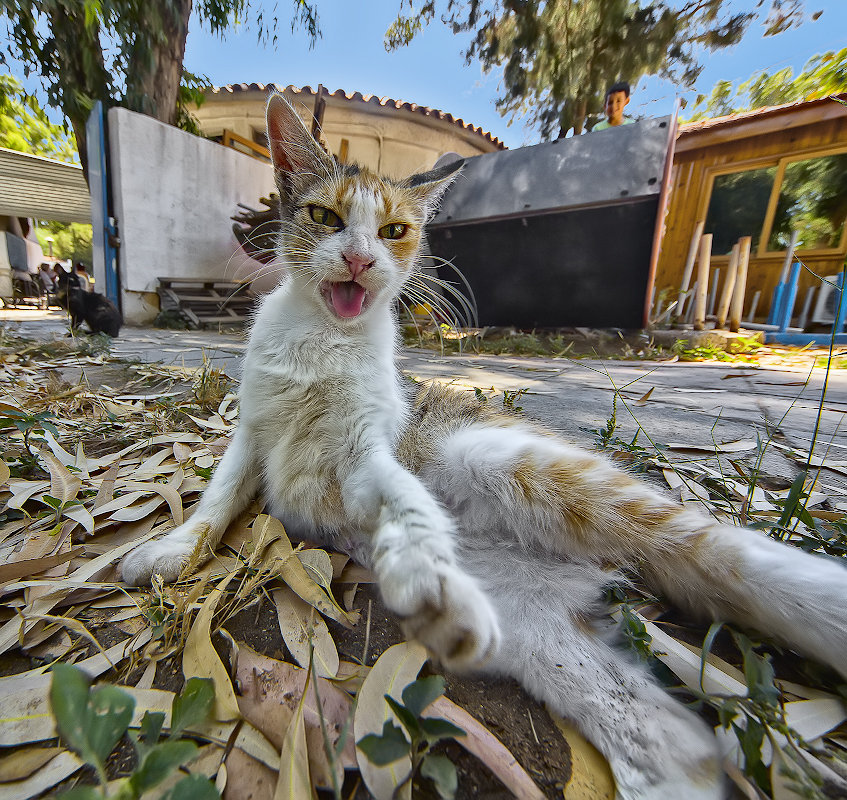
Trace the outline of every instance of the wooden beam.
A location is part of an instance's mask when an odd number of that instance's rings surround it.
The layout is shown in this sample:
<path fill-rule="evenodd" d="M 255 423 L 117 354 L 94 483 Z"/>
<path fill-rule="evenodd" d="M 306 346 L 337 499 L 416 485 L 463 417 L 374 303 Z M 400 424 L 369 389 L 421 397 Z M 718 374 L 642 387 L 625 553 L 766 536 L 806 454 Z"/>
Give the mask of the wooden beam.
<path fill-rule="evenodd" d="M 703 235 L 700 240 L 697 279 L 698 284 L 695 295 L 694 318 L 694 330 L 703 330 L 705 325 L 706 307 L 707 301 L 712 243 L 713 235 L 709 233 Z"/>
<path fill-rule="evenodd" d="M 736 243 L 732 249 L 725 279 L 718 307 L 716 328 L 724 328 L 729 311 L 730 305 L 733 296 L 736 280 L 740 246 Z"/>
<path fill-rule="evenodd" d="M 700 240 L 702 236 L 704 225 L 704 221 L 698 221 L 695 227 L 684 268 L 683 275 L 678 298 L 677 315 L 679 315 L 689 286 Z"/>
<path fill-rule="evenodd" d="M 749 261 L 752 239 L 749 235 L 740 238 L 738 242 L 739 252 L 736 281 L 730 308 L 730 331 L 735 332 L 739 331 L 746 288 Z"/>

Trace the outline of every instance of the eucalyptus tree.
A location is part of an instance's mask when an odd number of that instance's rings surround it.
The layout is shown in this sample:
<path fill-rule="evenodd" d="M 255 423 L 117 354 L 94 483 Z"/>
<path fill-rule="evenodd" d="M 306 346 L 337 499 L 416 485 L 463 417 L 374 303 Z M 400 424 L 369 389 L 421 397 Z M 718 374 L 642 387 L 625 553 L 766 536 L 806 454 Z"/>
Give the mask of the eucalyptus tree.
<path fill-rule="evenodd" d="M 75 134 L 81 162 L 87 175 L 85 123 L 96 100 L 108 105 L 120 105 L 167 123 L 191 127 L 191 120 L 186 110 L 186 101 L 199 99 L 204 80 L 184 72 L 183 64 L 189 19 L 193 9 L 201 25 L 223 38 L 230 27 L 250 21 L 256 26 L 259 41 L 276 43 L 279 19 L 251 6 L 251 0 L 127 0 L 0 0 L 0 16 L 6 23 L 7 42 L 5 52 L 0 52 L 0 61 L 20 65 L 26 75 L 39 77 L 49 105 L 61 109 Z M 291 28 L 303 27 L 312 42 L 320 35 L 316 10 L 309 0 L 293 0 Z"/>
<path fill-rule="evenodd" d="M 701 60 L 706 53 L 738 43 L 755 19 L 764 22 L 766 36 L 776 34 L 803 21 L 803 0 L 761 0 L 744 11 L 732 0 L 449 0 L 439 5 L 438 0 L 428 0 L 416 11 L 408 0 L 401 0 L 400 14 L 386 33 L 385 47 L 390 50 L 407 44 L 437 16 L 456 33 L 469 32 L 473 35 L 464 53 L 469 64 L 477 58 L 486 72 L 501 66 L 503 91 L 496 104 L 501 113 L 512 118 L 525 116 L 545 139 L 573 130 L 577 135 L 599 118 L 607 85 L 622 79 L 635 84 L 641 76 L 656 74 L 673 79 L 681 88 L 691 87 L 702 69 Z"/>

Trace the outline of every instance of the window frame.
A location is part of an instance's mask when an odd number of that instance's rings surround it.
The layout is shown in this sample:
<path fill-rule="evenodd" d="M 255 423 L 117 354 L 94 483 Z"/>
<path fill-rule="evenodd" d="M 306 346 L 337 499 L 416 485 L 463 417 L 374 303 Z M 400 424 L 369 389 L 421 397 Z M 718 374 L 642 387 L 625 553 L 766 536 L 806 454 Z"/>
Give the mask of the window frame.
<path fill-rule="evenodd" d="M 769 250 L 767 246 L 772 230 L 779 197 L 786 168 L 788 164 L 834 155 L 847 154 L 847 144 L 806 150 L 784 156 L 765 156 L 740 162 L 707 168 L 705 190 L 702 197 L 697 218 L 702 220 L 706 220 L 713 193 L 714 182 L 717 177 L 771 167 L 776 167 L 772 188 L 759 236 L 755 257 L 778 259 L 785 257 L 786 250 Z M 839 242 L 836 247 L 808 249 L 801 247 L 796 251 L 812 256 L 838 256 L 847 253 L 847 220 L 845 220 Z"/>

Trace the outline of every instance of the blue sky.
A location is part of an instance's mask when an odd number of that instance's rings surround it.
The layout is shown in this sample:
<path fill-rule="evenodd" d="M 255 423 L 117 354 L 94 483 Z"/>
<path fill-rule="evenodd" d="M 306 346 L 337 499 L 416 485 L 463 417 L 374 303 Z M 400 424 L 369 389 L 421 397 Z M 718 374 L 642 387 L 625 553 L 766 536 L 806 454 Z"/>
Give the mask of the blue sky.
<path fill-rule="evenodd" d="M 409 101 L 443 110 L 492 132 L 511 147 L 539 141 L 519 120 L 509 126 L 494 108 L 500 77 L 493 73 L 484 76 L 477 62 L 467 66 L 460 54 L 468 37 L 455 36 L 440 22 L 433 23 L 408 47 L 389 54 L 383 48 L 383 34 L 398 12 L 399 0 L 369 0 L 365 3 L 346 0 L 316 0 L 323 36 L 310 51 L 303 31 L 289 32 L 287 17 L 290 3 L 280 0 L 277 11 L 283 21 L 276 49 L 257 45 L 255 29 L 232 30 L 223 41 L 206 33 L 192 19 L 184 64 L 192 72 L 204 74 L 216 85 L 249 82 L 323 86 L 332 91 L 342 89 Z M 717 52 L 707 59 L 695 91 L 684 94 L 692 102 L 698 91 L 707 94 L 718 79 L 740 82 L 759 69 L 775 70 L 789 65 L 797 72 L 813 54 L 847 47 L 847 0 L 806 0 L 807 13 L 822 10 L 821 18 L 775 37 L 763 38 L 761 26 L 753 25 L 740 45 Z M 653 78 L 641 81 L 627 110 L 642 115 L 656 116 L 671 113 L 678 90 L 672 83 Z M 753 7 L 755 1 L 739 2 L 738 7 Z M 263 5 L 270 9 L 276 4 L 269 1 Z"/>
<path fill-rule="evenodd" d="M 511 147 L 538 142 L 539 136 L 518 120 L 511 125 L 494 109 L 499 87 L 499 74 L 483 74 L 478 63 L 466 64 L 460 54 L 468 42 L 468 35 L 455 36 L 440 22 L 433 23 L 408 46 L 390 54 L 384 51 L 383 34 L 395 17 L 401 0 L 316 0 L 323 35 L 311 50 L 302 31 L 289 32 L 291 0 L 253 0 L 255 9 L 265 7 L 269 15 L 276 5 L 281 22 L 277 47 L 258 45 L 255 28 L 230 29 L 225 40 L 209 35 L 192 17 L 186 51 L 185 68 L 208 77 L 216 85 L 249 82 L 307 85 L 386 96 L 438 108 L 494 134 Z M 695 89 L 681 95 L 692 102 L 698 92 L 707 94 L 720 78 L 740 83 L 759 69 L 776 70 L 790 65 L 797 73 L 812 55 L 847 46 L 847 0 L 806 0 L 807 15 L 822 10 L 820 19 L 772 38 L 763 38 L 761 26 L 753 25 L 740 45 L 719 51 L 704 60 L 705 66 Z M 636 115 L 659 116 L 672 112 L 678 87 L 657 78 L 647 78 L 638 85 L 627 111 Z M 754 8 L 756 0 L 733 0 L 739 10 Z M 38 92 L 35 78 L 24 82 L 29 90 Z M 22 71 L 11 65 L 11 71 L 22 79 Z"/>

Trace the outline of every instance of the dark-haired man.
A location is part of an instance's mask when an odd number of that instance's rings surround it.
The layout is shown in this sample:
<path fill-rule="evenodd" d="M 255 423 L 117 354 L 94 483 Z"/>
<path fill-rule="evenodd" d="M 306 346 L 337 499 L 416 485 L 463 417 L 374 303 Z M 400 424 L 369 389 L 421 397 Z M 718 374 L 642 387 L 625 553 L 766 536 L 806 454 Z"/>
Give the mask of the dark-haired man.
<path fill-rule="evenodd" d="M 631 124 L 635 121 L 624 116 L 624 109 L 630 98 L 630 85 L 626 82 L 618 82 L 610 86 L 606 93 L 605 100 L 605 108 L 606 118 L 594 126 L 593 131 L 598 131 L 622 125 Z"/>

